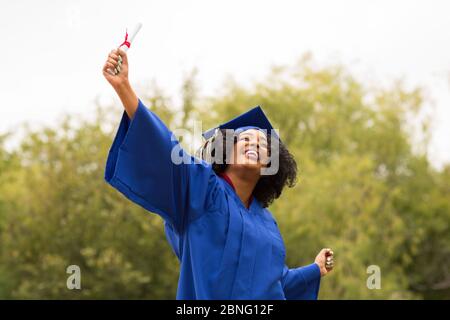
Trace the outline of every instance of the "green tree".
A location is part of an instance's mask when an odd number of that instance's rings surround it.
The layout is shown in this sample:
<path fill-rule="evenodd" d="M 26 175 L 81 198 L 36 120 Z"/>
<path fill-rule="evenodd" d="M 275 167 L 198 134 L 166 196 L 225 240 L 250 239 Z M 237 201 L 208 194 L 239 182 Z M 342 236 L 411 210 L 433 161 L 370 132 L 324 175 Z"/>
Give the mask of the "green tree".
<path fill-rule="evenodd" d="M 411 119 L 416 119 L 425 101 L 420 88 L 408 90 L 399 82 L 386 89 L 367 87 L 341 66 L 316 67 L 308 55 L 292 65 L 273 67 L 268 76 L 249 88 L 230 80 L 224 83 L 222 92 L 212 97 L 199 97 L 195 70 L 187 76 L 182 87 L 182 106 L 177 106 L 154 84 L 139 96 L 172 130 L 180 127 L 190 129 L 190 121 L 202 119 L 204 130 L 260 104 L 299 163 L 299 176 L 296 187 L 288 190 L 270 208 L 278 220 L 287 249 L 287 262 L 291 267 L 311 263 L 321 247 L 332 247 L 336 255 L 336 271 L 323 279 L 320 297 L 326 299 L 357 299 L 450 298 L 450 184 L 450 166 L 438 171 L 431 166 L 425 152 L 428 139 L 412 140 Z M 162 220 L 129 201 L 105 183 L 103 177 L 106 158 L 120 120 L 122 110 L 118 102 L 115 106 L 100 107 L 90 120 L 68 116 L 55 127 L 28 131 L 20 146 L 15 151 L 6 151 L 2 143 L 7 137 L 0 138 L 0 298 L 90 299 L 99 298 L 174 299 L 179 268 L 178 263 L 165 238 Z M 366 287 L 367 269 L 371 264 L 381 267 L 381 290 L 371 290 Z M 81 269 L 81 290 L 68 290 L 66 267 L 77 264 Z M 430 136 L 429 125 L 422 123 L 420 136 Z"/>

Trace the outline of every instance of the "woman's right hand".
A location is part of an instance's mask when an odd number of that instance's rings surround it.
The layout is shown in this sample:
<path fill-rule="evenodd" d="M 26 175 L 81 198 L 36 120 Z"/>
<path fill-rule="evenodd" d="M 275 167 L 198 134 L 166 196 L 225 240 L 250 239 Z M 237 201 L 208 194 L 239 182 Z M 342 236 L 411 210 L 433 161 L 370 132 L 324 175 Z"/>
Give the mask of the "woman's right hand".
<path fill-rule="evenodd" d="M 121 100 L 124 107 L 130 119 L 132 119 L 138 107 L 139 100 L 130 85 L 128 78 L 128 62 L 126 53 L 122 50 L 116 49 L 110 52 L 105 63 L 103 67 L 103 74 L 107 81 L 109 82 L 116 92 Z M 119 64 L 119 56 L 121 57 L 122 61 L 120 65 L 120 72 L 114 75 L 114 70 Z"/>
<path fill-rule="evenodd" d="M 126 53 L 120 49 L 113 49 L 109 54 L 103 68 L 103 74 L 106 79 L 116 91 L 121 87 L 128 84 L 128 62 Z M 114 75 L 114 69 L 120 66 L 120 72 Z M 119 65 L 120 57 L 122 61 Z"/>

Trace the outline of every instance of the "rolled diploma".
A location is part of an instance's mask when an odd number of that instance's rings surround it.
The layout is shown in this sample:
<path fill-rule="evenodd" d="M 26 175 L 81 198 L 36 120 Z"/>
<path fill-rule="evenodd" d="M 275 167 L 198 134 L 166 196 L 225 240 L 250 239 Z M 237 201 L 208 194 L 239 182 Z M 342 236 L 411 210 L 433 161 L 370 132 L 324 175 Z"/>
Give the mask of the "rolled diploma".
<path fill-rule="evenodd" d="M 127 40 L 130 44 L 130 47 L 135 38 L 137 34 L 140 30 L 142 26 L 142 23 L 138 23 L 133 30 L 129 36 Z M 118 48 L 126 52 L 129 48 L 127 45 L 123 44 Z M 116 74 L 117 74 L 116 70 L 114 70 L 108 69 L 112 72 L 109 73 Z"/>
<path fill-rule="evenodd" d="M 130 43 L 130 47 L 132 43 L 133 42 L 135 37 L 140 30 L 142 26 L 142 23 L 138 23 L 133 30 L 129 36 L 128 41 Z M 126 52 L 129 48 L 128 46 L 124 44 L 125 45 L 120 46 L 120 49 L 124 50 Z"/>

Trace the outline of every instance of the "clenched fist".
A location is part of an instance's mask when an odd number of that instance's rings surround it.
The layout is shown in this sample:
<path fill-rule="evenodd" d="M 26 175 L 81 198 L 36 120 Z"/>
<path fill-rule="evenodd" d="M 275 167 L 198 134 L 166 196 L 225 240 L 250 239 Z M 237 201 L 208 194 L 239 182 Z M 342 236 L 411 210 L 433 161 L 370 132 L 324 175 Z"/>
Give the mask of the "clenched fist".
<path fill-rule="evenodd" d="M 109 54 L 105 63 L 103 67 L 103 74 L 106 79 L 112 86 L 115 89 L 128 83 L 128 61 L 126 53 L 120 49 L 113 49 Z"/>
<path fill-rule="evenodd" d="M 321 274 L 321 276 L 324 276 L 330 272 L 331 272 L 334 266 L 334 254 L 332 250 L 328 248 L 324 248 L 326 249 L 322 249 L 316 257 L 315 259 L 315 263 L 319 266 Z"/>
<path fill-rule="evenodd" d="M 102 70 L 104 76 L 116 92 L 122 102 L 126 112 L 130 119 L 132 119 L 136 110 L 137 110 L 139 101 L 128 80 L 128 61 L 126 53 L 120 49 L 114 49 L 109 54 Z"/>

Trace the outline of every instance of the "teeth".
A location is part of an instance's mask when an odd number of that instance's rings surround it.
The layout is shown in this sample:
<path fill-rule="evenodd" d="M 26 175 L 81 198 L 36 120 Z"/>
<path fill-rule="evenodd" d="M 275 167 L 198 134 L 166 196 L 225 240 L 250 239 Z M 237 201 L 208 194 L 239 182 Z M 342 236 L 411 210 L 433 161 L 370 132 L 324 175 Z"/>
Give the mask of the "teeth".
<path fill-rule="evenodd" d="M 246 152 L 246 156 L 248 157 L 250 156 L 256 158 L 258 158 L 258 156 L 257 152 L 253 150 L 250 150 Z"/>

